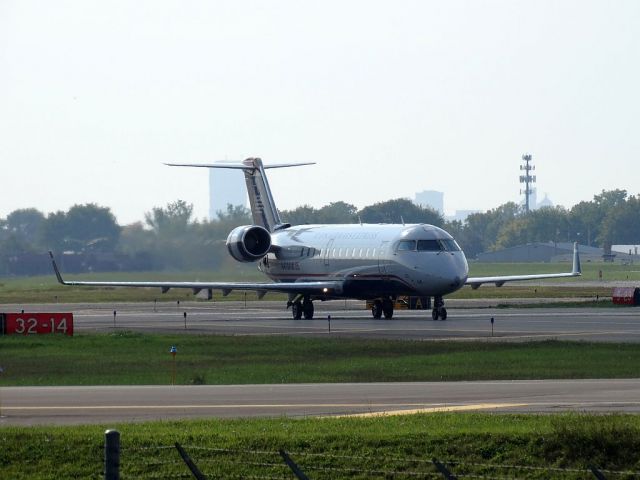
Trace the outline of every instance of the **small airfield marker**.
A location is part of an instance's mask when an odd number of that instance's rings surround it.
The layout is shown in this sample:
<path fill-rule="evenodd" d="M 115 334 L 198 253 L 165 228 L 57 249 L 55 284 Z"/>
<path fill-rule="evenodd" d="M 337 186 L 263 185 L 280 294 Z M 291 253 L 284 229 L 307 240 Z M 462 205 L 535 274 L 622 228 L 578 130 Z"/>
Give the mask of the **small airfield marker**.
<path fill-rule="evenodd" d="M 175 345 L 172 345 L 170 349 L 170 353 L 172 356 L 173 360 L 172 364 L 172 368 L 171 385 L 175 385 L 176 371 L 176 361 L 177 349 Z"/>

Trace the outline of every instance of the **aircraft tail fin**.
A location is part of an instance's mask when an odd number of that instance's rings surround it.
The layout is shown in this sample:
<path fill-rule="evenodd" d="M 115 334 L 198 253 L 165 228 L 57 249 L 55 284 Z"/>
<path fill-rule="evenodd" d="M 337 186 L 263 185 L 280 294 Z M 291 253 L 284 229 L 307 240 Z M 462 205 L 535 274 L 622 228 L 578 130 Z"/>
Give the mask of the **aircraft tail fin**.
<path fill-rule="evenodd" d="M 272 195 L 266 175 L 265 170 L 271 168 L 281 168 L 314 164 L 314 162 L 281 164 L 263 165 L 261 158 L 248 158 L 241 162 L 224 162 L 209 164 L 182 164 L 168 163 L 169 166 L 179 166 L 209 168 L 215 168 L 238 169 L 243 170 L 247 187 L 254 224 L 259 225 L 271 232 L 288 227 L 281 220 Z"/>

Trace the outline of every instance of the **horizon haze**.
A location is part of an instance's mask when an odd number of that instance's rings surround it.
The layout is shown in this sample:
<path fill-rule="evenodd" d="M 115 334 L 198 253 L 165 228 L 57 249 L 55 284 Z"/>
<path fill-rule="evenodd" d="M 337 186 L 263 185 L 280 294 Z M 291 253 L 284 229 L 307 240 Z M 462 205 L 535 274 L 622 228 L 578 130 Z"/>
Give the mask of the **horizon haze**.
<path fill-rule="evenodd" d="M 6 0 L 0 4 L 0 138 L 3 185 L 2 218 L 15 209 L 33 207 L 47 213 L 90 202 L 111 208 L 121 225 L 140 220 L 153 208 L 180 199 L 193 204 L 195 218 L 208 217 L 208 171 L 201 169 L 177 169 L 162 165 L 166 162 L 208 163 L 257 156 L 267 163 L 312 161 L 318 165 L 268 172 L 277 207 L 289 210 L 305 203 L 317 207 L 341 200 L 360 207 L 425 190 L 445 191 L 445 213 L 466 209 L 487 210 L 509 201 L 520 202 L 519 168 L 522 153 L 533 153 L 540 196 L 547 192 L 556 205 L 571 206 L 604 190 L 620 188 L 636 195 L 640 190 L 638 117 L 640 113 L 640 3 L 633 1 L 487 1 L 321 2 L 182 2 L 167 0 L 128 2 Z"/>

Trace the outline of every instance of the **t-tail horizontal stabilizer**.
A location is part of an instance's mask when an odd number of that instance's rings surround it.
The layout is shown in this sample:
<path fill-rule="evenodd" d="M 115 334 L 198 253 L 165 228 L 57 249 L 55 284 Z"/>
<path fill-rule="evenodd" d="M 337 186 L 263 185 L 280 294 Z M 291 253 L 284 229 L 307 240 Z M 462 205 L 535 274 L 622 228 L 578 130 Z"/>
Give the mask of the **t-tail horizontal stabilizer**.
<path fill-rule="evenodd" d="M 485 283 L 493 283 L 496 287 L 501 287 L 504 283 L 512 281 L 520 281 L 546 279 L 576 277 L 581 275 L 581 266 L 580 262 L 578 245 L 576 241 L 574 244 L 572 272 L 563 273 L 545 274 L 521 275 L 504 276 L 484 277 L 471 277 L 464 283 L 471 286 L 475 290 Z"/>
<path fill-rule="evenodd" d="M 266 175 L 265 170 L 271 168 L 282 168 L 315 164 L 312 162 L 263 165 L 261 158 L 249 158 L 241 162 L 223 162 L 208 164 L 189 164 L 167 163 L 166 165 L 173 166 L 211 168 L 238 169 L 244 172 L 246 184 L 250 202 L 253 220 L 255 225 L 259 225 L 272 232 L 291 226 L 283 223 L 281 220 L 272 195 Z"/>

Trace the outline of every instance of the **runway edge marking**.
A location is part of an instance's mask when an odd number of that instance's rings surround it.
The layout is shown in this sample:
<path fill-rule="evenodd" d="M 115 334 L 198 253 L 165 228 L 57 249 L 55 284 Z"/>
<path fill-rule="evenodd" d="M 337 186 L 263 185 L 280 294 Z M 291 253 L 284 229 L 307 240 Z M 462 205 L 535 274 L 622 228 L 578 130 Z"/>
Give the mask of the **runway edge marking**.
<path fill-rule="evenodd" d="M 366 418 L 391 416 L 410 415 L 424 413 L 433 413 L 452 412 L 508 408 L 525 407 L 529 405 L 525 403 L 515 403 L 511 404 L 507 403 L 484 403 L 486 404 L 463 405 L 448 406 L 424 408 L 403 410 L 398 410 L 350 414 L 332 415 L 324 418 Z"/>

